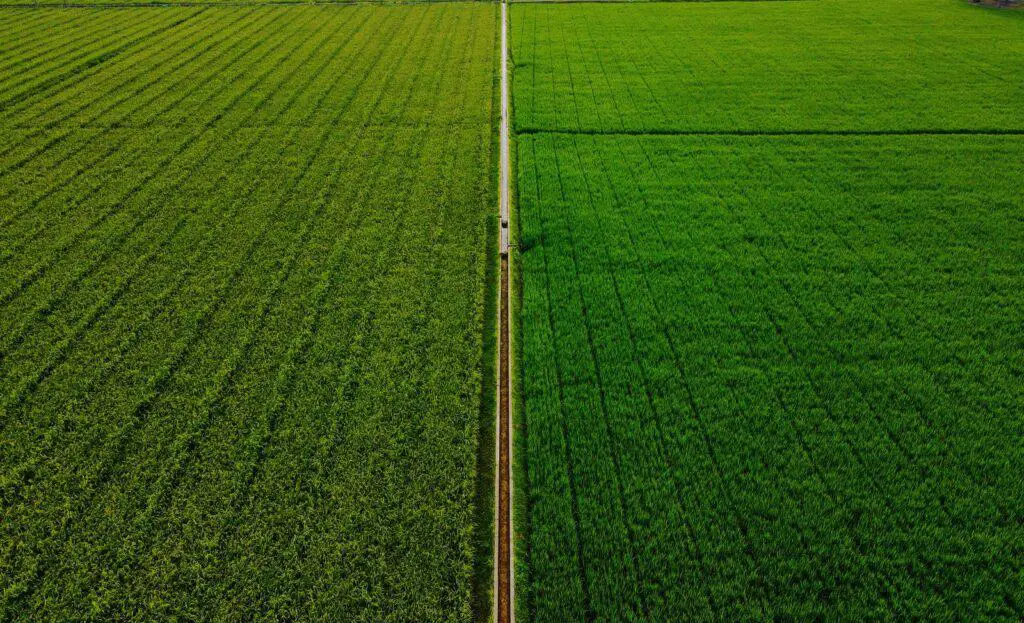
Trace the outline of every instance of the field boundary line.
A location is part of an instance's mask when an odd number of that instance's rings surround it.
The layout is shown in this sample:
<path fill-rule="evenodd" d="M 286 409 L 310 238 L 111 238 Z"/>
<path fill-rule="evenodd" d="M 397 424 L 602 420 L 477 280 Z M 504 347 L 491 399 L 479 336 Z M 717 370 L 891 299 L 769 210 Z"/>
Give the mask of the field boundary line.
<path fill-rule="evenodd" d="M 348 6 L 363 5 L 396 6 L 442 4 L 487 4 L 494 0 L 294 0 L 227 0 L 220 2 L 213 0 L 185 0 L 181 2 L 156 1 L 152 2 L 114 2 L 92 3 L 75 2 L 63 3 L 0 3 L 0 9 L 107 9 L 130 8 L 240 7 L 319 6 Z M 603 5 L 631 4 L 638 5 L 676 4 L 682 5 L 695 4 L 769 3 L 788 2 L 815 2 L 819 0 L 514 0 L 510 4 L 537 5 L 586 4 Z"/>
<path fill-rule="evenodd" d="M 0 9 L 114 9 L 137 8 L 191 8 L 204 7 L 208 8 L 271 7 L 322 7 L 337 6 L 341 7 L 366 5 L 381 6 L 427 6 L 435 4 L 467 4 L 471 5 L 488 4 L 493 0 L 304 0 L 227 0 L 220 2 L 213 0 L 185 0 L 181 2 L 115 2 L 91 4 L 87 3 L 38 3 L 30 4 L 0 3 Z M 720 1 L 718 0 L 680 0 L 685 2 L 696 1 Z M 781 0 L 740 0 L 744 1 L 783 1 Z M 597 3 L 605 0 L 587 0 Z M 664 0 L 654 0 L 660 2 Z"/>
<path fill-rule="evenodd" d="M 745 136 L 754 137 L 765 136 L 769 137 L 804 136 L 1017 136 L 1024 135 L 1024 128 L 1008 128 L 1004 129 L 992 128 L 967 129 L 963 128 L 936 129 L 842 130 L 788 129 L 784 130 L 678 130 L 667 129 L 633 130 L 569 129 L 564 130 L 528 128 L 516 130 L 518 135 L 591 136 L 642 136 Z M 718 1 L 716 0 L 691 0 L 695 1 Z M 741 1 L 759 1 L 757 0 L 737 0 Z M 605 0 L 592 0 L 596 2 Z"/>
<path fill-rule="evenodd" d="M 495 573 L 494 622 L 499 623 L 515 623 L 514 594 L 514 567 L 512 505 L 512 456 L 514 444 L 511 420 L 510 340 L 511 334 L 510 255 L 510 142 L 508 58 L 508 1 L 504 0 L 500 4 L 501 21 L 500 54 L 500 75 L 499 206 L 500 224 L 499 247 L 500 265 L 498 291 L 498 300 L 497 397 L 495 446 L 496 455 L 495 538 L 496 542 Z"/>
<path fill-rule="evenodd" d="M 512 0 L 513 4 L 535 5 L 592 4 L 599 5 L 604 4 L 613 5 L 624 4 L 639 5 L 672 4 L 684 5 L 691 4 L 720 4 L 753 3 L 802 2 L 815 2 L 819 0 Z"/>

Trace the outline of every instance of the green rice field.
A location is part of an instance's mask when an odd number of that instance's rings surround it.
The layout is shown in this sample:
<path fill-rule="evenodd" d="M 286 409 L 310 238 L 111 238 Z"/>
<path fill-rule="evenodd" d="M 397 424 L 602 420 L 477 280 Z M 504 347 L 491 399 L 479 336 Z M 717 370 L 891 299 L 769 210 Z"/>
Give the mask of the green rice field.
<path fill-rule="evenodd" d="M 800 0 L 795 1 L 643 3 L 639 5 L 587 3 L 515 6 L 512 11 L 512 54 L 514 61 L 515 129 L 519 134 L 545 131 L 655 134 L 693 132 L 793 133 L 798 132 L 841 133 L 1020 131 L 1023 125 L 1019 103 L 1024 97 L 1024 82 L 1017 58 L 1024 52 L 1023 11 L 989 11 L 955 1 Z"/>
<path fill-rule="evenodd" d="M 470 620 L 475 559 L 478 434 L 488 381 L 482 379 L 485 295 L 495 196 L 492 152 L 496 11 L 493 5 L 410 6 L 0 11 L 0 484 L 0 620 Z"/>
<path fill-rule="evenodd" d="M 529 621 L 958 620 L 1020 620 L 1024 606 L 1024 498 L 1020 475 L 1024 426 L 1024 179 L 1015 168 L 1024 158 L 1023 70 L 1013 59 L 1024 44 L 1021 16 L 952 3 L 808 2 L 515 6 L 512 15 L 522 289 L 522 413 L 520 426 L 519 617 Z"/>
<path fill-rule="evenodd" d="M 950 0 L 796 0 L 732 2 L 516 2 L 508 8 L 511 81 L 515 619 L 521 623 L 712 621 L 1024 620 L 1024 177 L 1024 13 Z M 499 314 L 498 212 L 501 6 L 492 2 L 12 1 L 0 5 L 0 621 L 302 621 L 508 623 L 491 611 L 496 581 L 495 427 Z"/>

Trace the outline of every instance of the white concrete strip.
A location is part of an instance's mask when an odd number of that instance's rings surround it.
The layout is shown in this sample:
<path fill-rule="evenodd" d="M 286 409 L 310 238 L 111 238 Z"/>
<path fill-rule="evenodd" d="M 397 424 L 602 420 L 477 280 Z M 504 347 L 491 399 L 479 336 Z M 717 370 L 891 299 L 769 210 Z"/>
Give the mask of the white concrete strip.
<path fill-rule="evenodd" d="M 510 187 L 509 104 L 507 22 L 507 2 L 503 1 L 501 5 L 501 110 L 500 133 L 500 206 L 502 237 L 501 248 L 502 255 L 508 253 L 509 247 Z"/>
<path fill-rule="evenodd" d="M 501 82 L 500 127 L 500 176 L 499 199 L 500 225 L 500 253 L 501 261 L 498 279 L 498 319 L 497 378 L 495 445 L 495 511 L 494 584 L 493 621 L 497 623 L 515 623 L 515 567 L 513 506 L 513 458 L 514 446 L 511 391 L 512 363 L 514 359 L 511 347 L 512 294 L 510 240 L 510 115 L 508 60 L 508 0 L 501 0 L 501 31 L 500 60 Z M 505 582 L 500 581 L 502 576 L 506 578 Z M 501 529 L 503 522 L 507 530 Z"/>

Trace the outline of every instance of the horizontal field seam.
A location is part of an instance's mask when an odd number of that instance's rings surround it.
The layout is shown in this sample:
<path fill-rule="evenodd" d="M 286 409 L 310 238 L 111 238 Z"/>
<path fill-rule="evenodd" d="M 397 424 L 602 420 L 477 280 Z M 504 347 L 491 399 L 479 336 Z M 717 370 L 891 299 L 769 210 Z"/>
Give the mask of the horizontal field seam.
<path fill-rule="evenodd" d="M 443 4 L 488 4 L 493 0 L 226 0 L 222 2 L 215 0 L 183 0 L 179 2 L 156 1 L 152 2 L 100 2 L 93 4 L 80 2 L 70 3 L 50 3 L 42 2 L 26 4 L 10 3 L 0 3 L 0 9 L 91 9 L 156 8 L 218 7 L 223 8 L 254 7 L 323 6 L 352 6 L 367 5 L 390 6 Z M 782 0 L 759 0 L 763 1 L 784 1 Z M 606 0 L 594 0 L 602 3 Z"/>
<path fill-rule="evenodd" d="M 81 2 L 57 3 L 38 2 L 34 3 L 0 3 L 0 9 L 79 9 L 134 8 L 214 7 L 281 6 L 376 5 L 411 5 L 444 3 L 465 4 L 477 4 L 494 2 L 494 0 L 227 0 L 220 2 L 213 0 L 183 0 L 179 2 L 158 1 L 151 2 L 100 2 L 93 4 Z M 717 4 L 725 3 L 812 2 L 817 0 L 513 0 L 512 4 L 556 5 L 563 4 Z"/>
<path fill-rule="evenodd" d="M 185 130 L 203 125 L 200 121 L 174 121 L 160 121 L 88 123 L 59 122 L 25 124 L 17 123 L 9 124 L 8 128 L 38 132 L 55 128 L 72 131 L 91 130 L 110 130 L 119 131 L 142 130 Z M 360 125 L 370 130 L 404 130 L 427 131 L 433 130 L 458 131 L 477 131 L 481 122 L 468 118 L 451 121 L 447 124 L 427 121 L 400 121 L 392 123 L 371 120 Z M 249 122 L 236 126 L 242 129 L 254 130 L 269 129 L 302 129 L 311 130 L 335 127 L 327 122 L 314 122 L 316 123 L 273 121 L 275 122 Z M 7 173 L 0 168 L 0 175 Z M 8 167 L 8 172 L 15 167 Z"/>
<path fill-rule="evenodd" d="M 715 4 L 738 3 L 801 2 L 814 2 L 818 0 L 512 0 L 512 4 L 554 5 L 565 4 L 635 4 L 639 5 L 656 4 Z"/>
<path fill-rule="evenodd" d="M 1024 128 L 990 129 L 974 129 L 956 128 L 948 129 L 934 128 L 930 129 L 840 130 L 789 129 L 783 130 L 680 130 L 662 129 L 640 130 L 603 130 L 597 129 L 559 130 L 528 128 L 515 130 L 516 134 L 522 136 L 538 135 L 573 136 L 587 135 L 594 136 L 651 136 L 748 136 L 752 137 L 765 136 L 945 136 L 1024 136 Z"/>

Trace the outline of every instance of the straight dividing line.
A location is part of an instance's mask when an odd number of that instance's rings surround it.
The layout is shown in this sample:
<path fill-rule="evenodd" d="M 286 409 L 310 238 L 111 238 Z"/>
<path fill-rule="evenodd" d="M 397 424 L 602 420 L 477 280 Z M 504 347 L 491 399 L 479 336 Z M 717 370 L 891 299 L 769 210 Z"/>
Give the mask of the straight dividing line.
<path fill-rule="evenodd" d="M 219 0 L 189 0 L 117 1 L 105 2 L 45 2 L 23 3 L 0 2 L 0 9 L 36 10 L 41 9 L 108 9 L 141 8 L 208 7 L 283 6 L 321 6 L 334 5 L 347 6 L 365 4 L 392 6 L 413 5 L 431 3 L 469 4 L 482 2 L 485 0 Z M 777 2 L 812 2 L 816 0 L 511 0 L 516 4 L 556 5 L 561 4 L 715 4 L 733 2 L 754 3 Z"/>
<path fill-rule="evenodd" d="M 196 7 L 231 8 L 246 7 L 273 7 L 346 6 L 372 5 L 383 6 L 398 6 L 440 4 L 476 4 L 484 0 L 175 0 L 169 1 L 155 0 L 150 2 L 143 1 L 135 2 L 76 2 L 56 3 L 39 2 L 28 4 L 6 3 L 0 2 L 0 9 L 37 10 L 81 9 L 92 10 L 96 9 L 169 8 Z M 658 1 L 679 1 L 677 0 L 654 0 Z M 597 2 L 606 0 L 586 0 Z"/>
<path fill-rule="evenodd" d="M 891 136 L 1013 136 L 1024 135 L 1024 128 L 980 128 L 976 129 L 964 128 L 923 128 L 868 130 L 786 129 L 776 130 L 701 130 L 649 129 L 641 130 L 567 129 L 522 128 L 516 131 L 521 135 L 586 136 L 599 136 L 622 137 L 627 136 L 650 137 L 699 137 L 703 136 L 718 137 L 768 137 L 835 136 L 839 137 L 876 136 L 882 137 Z M 716 2 L 728 0 L 666 0 L 670 2 Z M 813 0 L 735 0 L 740 1 L 811 1 Z M 554 0 L 526 0 L 537 4 L 550 2 Z M 587 0 L 595 3 L 612 1 L 610 0 Z M 636 0 L 648 4 L 654 0 Z"/>
<path fill-rule="evenodd" d="M 812 2 L 817 0 L 511 0 L 516 4 L 549 5 L 572 4 L 634 4 L 638 5 L 653 4 L 711 4 L 734 3 L 756 3 L 779 2 Z"/>
<path fill-rule="evenodd" d="M 510 204 L 509 102 L 508 75 L 508 1 L 500 1 L 501 16 L 500 70 L 501 76 L 499 183 L 500 240 L 499 245 L 500 265 L 498 295 L 497 401 L 495 447 L 496 456 L 495 485 L 495 523 L 494 622 L 499 623 L 514 623 L 514 539 L 512 515 L 512 482 L 511 467 L 514 444 L 511 420 L 510 378 L 511 374 L 510 317 L 511 298 L 510 275 L 510 233 L 509 226 Z"/>

